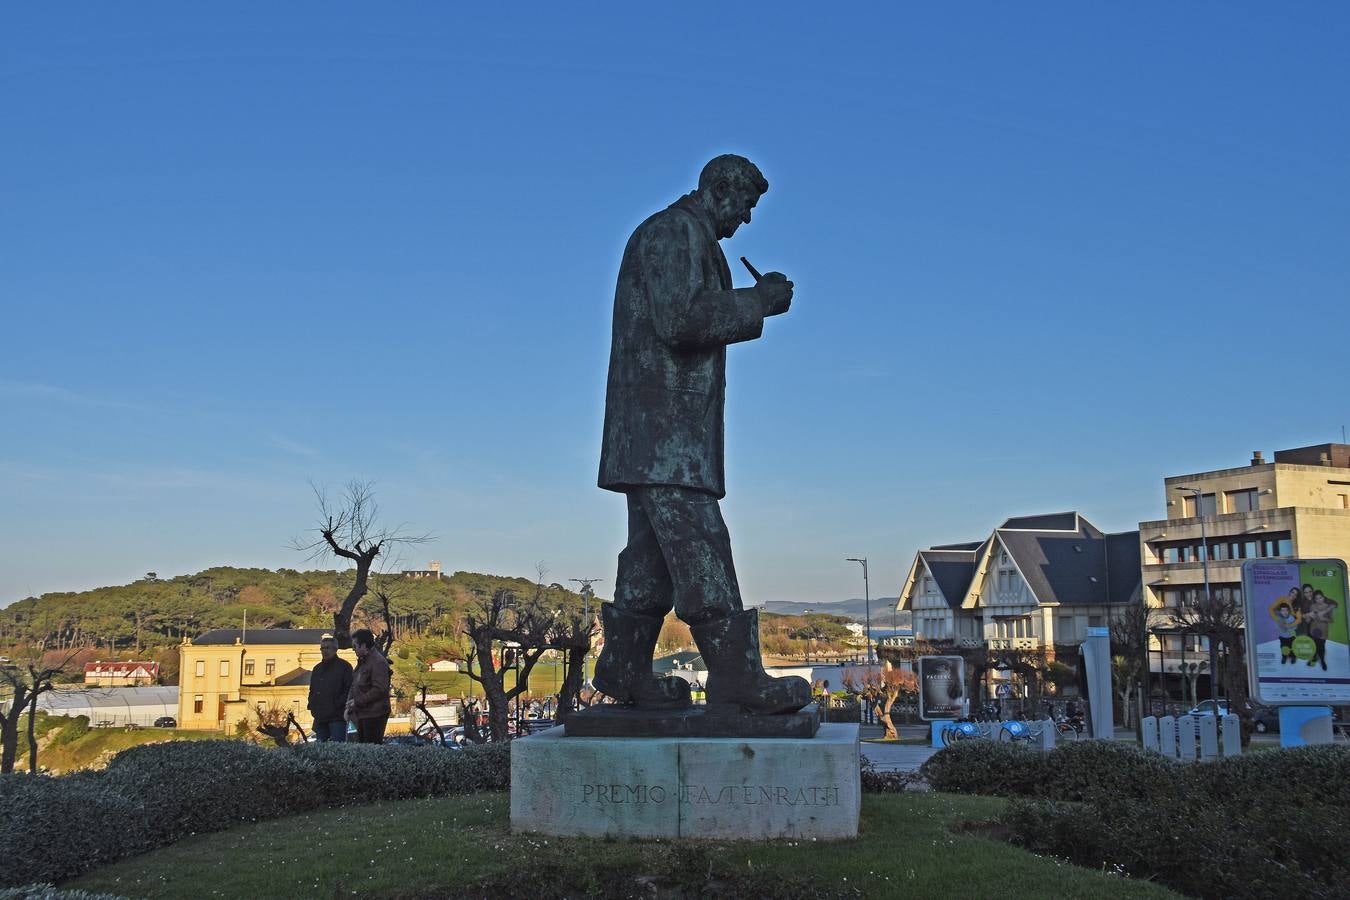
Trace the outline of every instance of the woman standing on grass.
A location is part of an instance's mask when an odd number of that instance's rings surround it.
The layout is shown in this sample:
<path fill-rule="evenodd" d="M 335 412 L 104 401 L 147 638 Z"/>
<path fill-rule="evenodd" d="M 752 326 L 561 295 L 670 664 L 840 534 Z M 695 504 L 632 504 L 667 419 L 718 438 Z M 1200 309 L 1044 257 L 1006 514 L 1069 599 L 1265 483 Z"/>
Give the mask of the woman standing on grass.
<path fill-rule="evenodd" d="M 391 666 L 387 659 L 376 647 L 373 632 L 363 628 L 352 633 L 353 648 L 358 659 L 345 709 L 345 719 L 356 723 L 358 743 L 382 744 L 387 721 L 391 713 L 390 698 Z"/>

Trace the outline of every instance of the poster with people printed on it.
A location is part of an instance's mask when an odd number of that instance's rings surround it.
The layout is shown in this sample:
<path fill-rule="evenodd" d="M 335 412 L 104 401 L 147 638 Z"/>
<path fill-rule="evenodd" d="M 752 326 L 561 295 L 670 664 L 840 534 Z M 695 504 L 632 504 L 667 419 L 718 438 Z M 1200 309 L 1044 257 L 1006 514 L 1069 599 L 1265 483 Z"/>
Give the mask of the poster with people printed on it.
<path fill-rule="evenodd" d="M 1266 705 L 1326 704 L 1335 705 L 1350 703 L 1350 639 L 1347 635 L 1347 583 L 1346 562 L 1338 560 L 1251 561 L 1243 564 L 1243 587 L 1251 688 L 1254 699 Z"/>
<path fill-rule="evenodd" d="M 922 720 L 927 721 L 959 718 L 963 715 L 964 683 L 964 658 L 957 656 L 921 656 L 918 661 L 919 699 L 919 715 Z"/>

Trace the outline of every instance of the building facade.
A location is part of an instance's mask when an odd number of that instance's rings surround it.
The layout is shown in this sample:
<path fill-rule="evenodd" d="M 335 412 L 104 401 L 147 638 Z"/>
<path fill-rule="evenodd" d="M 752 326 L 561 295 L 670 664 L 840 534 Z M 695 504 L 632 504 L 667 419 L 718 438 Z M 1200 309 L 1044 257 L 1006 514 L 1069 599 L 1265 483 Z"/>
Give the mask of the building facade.
<path fill-rule="evenodd" d="M 159 663 L 151 661 L 108 661 L 96 660 L 84 665 L 84 681 L 86 685 L 106 687 L 141 686 L 153 685 L 157 683 L 159 675 Z"/>
<path fill-rule="evenodd" d="M 1037 660 L 1042 666 L 1066 655 L 1072 664 L 1089 627 L 1108 627 L 1129 604 L 1141 602 L 1138 532 L 1106 534 L 1076 512 L 1071 512 L 1009 518 L 983 541 L 934 546 L 917 552 L 900 592 L 898 608 L 913 613 L 913 641 L 951 652 L 970 652 L 986 659 L 1003 656 Z M 906 642 L 895 639 L 897 649 Z"/>
<path fill-rule="evenodd" d="M 1206 668 L 1207 643 L 1203 638 L 1167 632 L 1176 611 L 1203 598 L 1206 567 L 1213 597 L 1241 602 L 1241 566 L 1246 559 L 1298 557 L 1350 559 L 1350 444 L 1323 444 L 1275 452 L 1272 462 L 1256 450 L 1247 466 L 1166 477 L 1163 482 L 1164 519 L 1139 523 L 1140 552 L 1145 603 L 1158 611 L 1150 661 L 1150 672 L 1176 677 L 1184 666 Z"/>
<path fill-rule="evenodd" d="M 180 644 L 180 689 L 178 699 L 178 723 L 181 728 L 231 730 L 241 721 L 256 722 L 259 709 L 290 711 L 305 728 L 313 724 L 307 706 L 310 673 L 321 658 L 319 645 L 324 629 L 216 629 Z M 352 650 L 339 650 L 339 655 L 355 666 L 357 660 Z"/>

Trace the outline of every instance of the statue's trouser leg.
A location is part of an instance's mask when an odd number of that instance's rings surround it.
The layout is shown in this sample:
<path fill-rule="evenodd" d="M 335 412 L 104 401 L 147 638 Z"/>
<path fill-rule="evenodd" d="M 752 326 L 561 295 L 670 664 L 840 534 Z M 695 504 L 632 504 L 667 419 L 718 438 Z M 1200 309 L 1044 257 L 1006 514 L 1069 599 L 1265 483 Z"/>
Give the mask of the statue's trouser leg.
<path fill-rule="evenodd" d="M 673 486 L 650 486 L 630 493 L 630 542 L 624 553 L 632 549 L 635 519 L 641 519 L 637 533 L 643 540 L 635 557 L 650 561 L 646 534 L 650 534 L 662 561 L 663 579 L 653 585 L 652 605 L 639 608 L 666 611 L 672 607 L 681 620 L 692 626 L 714 619 L 720 619 L 742 610 L 742 602 L 731 551 L 730 538 L 715 497 L 703 491 Z M 620 582 L 627 584 L 624 578 L 624 559 L 620 556 Z M 620 593 L 616 588 L 616 603 L 621 603 Z M 639 507 L 635 514 L 634 501 Z"/>
<path fill-rule="evenodd" d="M 774 678 L 763 672 L 759 645 L 757 610 L 744 611 L 731 552 L 730 539 L 715 496 L 686 488 L 660 486 L 641 489 L 637 494 L 642 509 L 660 547 L 672 589 L 674 610 L 690 627 L 708 669 L 707 690 L 709 708 L 766 714 L 792 712 L 811 702 L 810 684 L 798 677 Z"/>
<path fill-rule="evenodd" d="M 663 555 L 661 545 L 644 509 L 639 490 L 626 494 L 628 509 L 628 543 L 619 555 L 614 605 L 625 612 L 662 619 L 673 607 L 673 592 L 671 578 Z"/>
<path fill-rule="evenodd" d="M 652 656 L 665 616 L 673 606 L 673 590 L 660 543 L 644 509 L 640 493 L 628 493 L 629 542 L 620 554 L 614 602 L 602 605 L 601 616 L 605 639 L 605 647 L 596 665 L 593 682 L 597 689 L 621 703 L 646 708 L 681 708 L 690 705 L 689 683 L 680 677 L 658 677 L 652 673 Z"/>

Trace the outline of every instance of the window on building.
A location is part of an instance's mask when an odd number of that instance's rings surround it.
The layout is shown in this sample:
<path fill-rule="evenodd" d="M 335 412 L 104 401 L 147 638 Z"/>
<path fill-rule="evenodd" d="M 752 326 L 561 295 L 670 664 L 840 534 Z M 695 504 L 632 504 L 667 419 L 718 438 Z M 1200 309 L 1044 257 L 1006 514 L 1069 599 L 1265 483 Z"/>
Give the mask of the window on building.
<path fill-rule="evenodd" d="M 1088 623 L 1089 627 L 1103 627 L 1104 623 L 1104 617 L 1100 615 L 1090 615 L 1088 618 Z"/>
<path fill-rule="evenodd" d="M 193 708 L 194 713 L 201 714 L 204 708 L 204 695 L 194 695 Z"/>
<path fill-rule="evenodd" d="M 205 673 L 205 660 L 197 660 L 195 666 L 195 677 L 204 677 Z"/>
<path fill-rule="evenodd" d="M 1278 556 L 1288 557 L 1294 555 L 1291 538 L 1284 538 L 1279 540 L 1277 544 Z"/>
<path fill-rule="evenodd" d="M 246 676 L 250 676 L 254 675 L 255 664 L 253 660 L 246 660 L 244 663 L 243 674 Z"/>
<path fill-rule="evenodd" d="M 276 664 L 275 659 L 265 659 L 264 674 L 267 675 L 271 675 L 275 674 Z"/>
<path fill-rule="evenodd" d="M 1196 495 L 1191 494 L 1185 495 L 1184 504 L 1185 517 L 1206 516 L 1215 516 L 1217 511 L 1217 499 L 1214 493 L 1200 494 L 1198 512 L 1197 511 Z"/>
<path fill-rule="evenodd" d="M 1060 616 L 1058 620 L 1058 625 L 1056 639 L 1059 642 L 1069 642 L 1075 639 L 1074 617 L 1070 616 Z"/>
<path fill-rule="evenodd" d="M 1350 509 L 1350 494 L 1343 493 L 1338 495 L 1341 508 Z"/>
<path fill-rule="evenodd" d="M 1258 491 L 1254 488 L 1226 492 L 1225 497 L 1228 512 L 1232 513 L 1253 511 L 1259 509 Z"/>
<path fill-rule="evenodd" d="M 228 678 L 229 674 L 229 660 L 220 660 L 219 675 L 222 678 Z"/>

